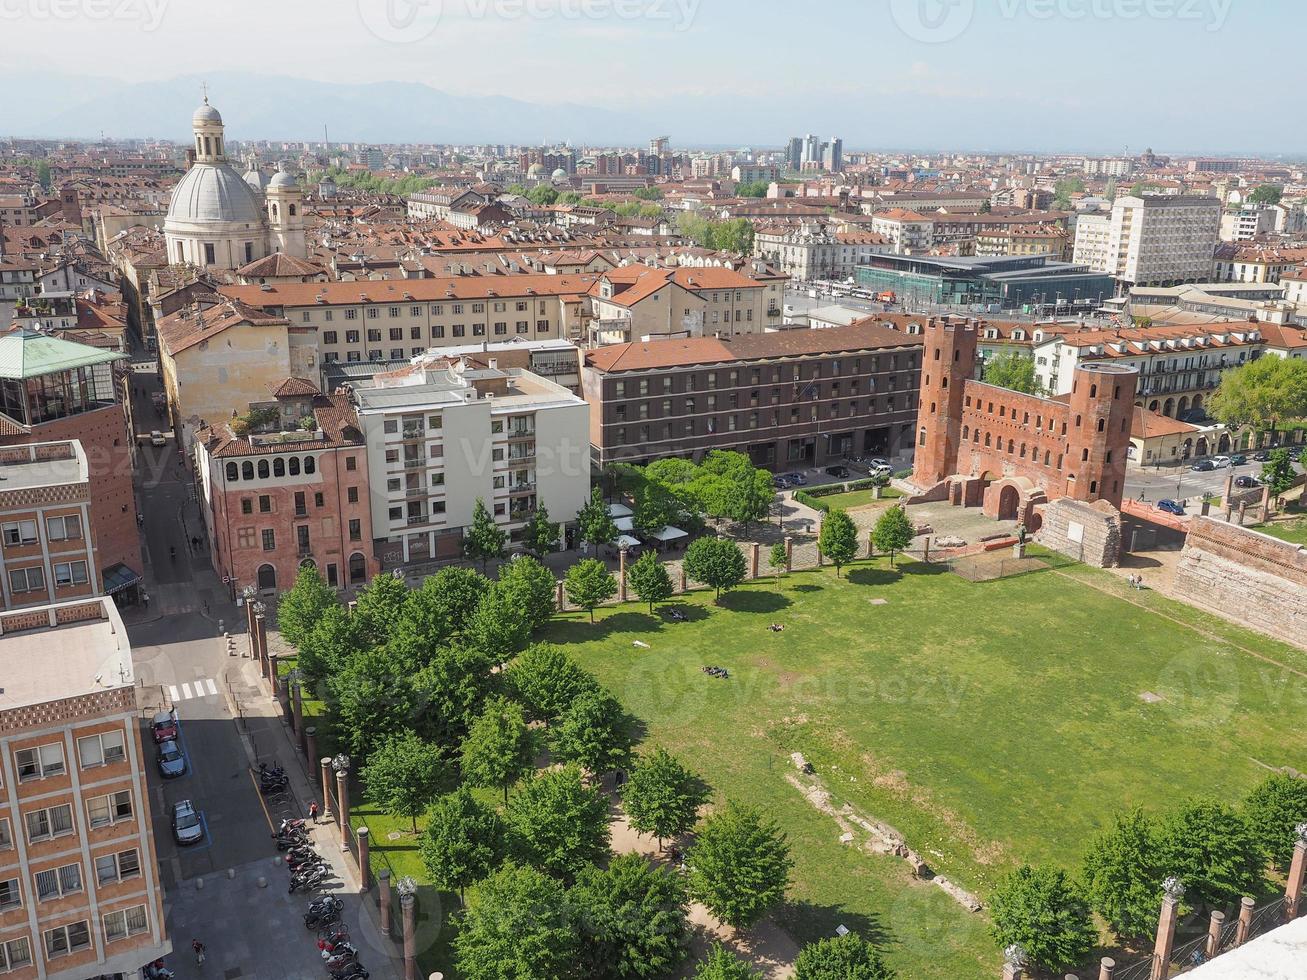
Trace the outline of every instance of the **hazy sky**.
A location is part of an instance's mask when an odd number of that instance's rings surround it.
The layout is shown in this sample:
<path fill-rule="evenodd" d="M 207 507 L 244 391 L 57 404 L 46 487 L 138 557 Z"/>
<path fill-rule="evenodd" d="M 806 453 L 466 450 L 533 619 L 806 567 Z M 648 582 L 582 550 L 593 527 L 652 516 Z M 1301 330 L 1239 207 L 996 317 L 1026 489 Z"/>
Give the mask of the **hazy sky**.
<path fill-rule="evenodd" d="M 890 131 L 926 117 L 944 135 L 954 125 L 970 147 L 990 133 L 989 147 L 1016 149 L 1074 141 L 1077 131 L 1095 134 L 1085 142 L 1102 145 L 1105 129 L 1124 146 L 1299 151 L 1307 148 L 1297 120 L 1307 4 L 1300 0 L 657 0 L 56 0 L 0 0 L 0 34 L 6 41 L 7 78 L 31 85 L 46 67 L 135 81 L 230 69 L 338 81 L 418 81 L 458 95 L 508 95 L 537 103 L 567 101 L 618 109 L 661 110 L 674 141 L 678 130 L 678 98 L 703 123 L 705 111 L 720 110 L 724 131 L 736 113 L 752 127 L 763 112 L 769 131 L 727 137 L 774 144 L 787 133 L 838 125 L 849 145 L 896 145 Z"/>

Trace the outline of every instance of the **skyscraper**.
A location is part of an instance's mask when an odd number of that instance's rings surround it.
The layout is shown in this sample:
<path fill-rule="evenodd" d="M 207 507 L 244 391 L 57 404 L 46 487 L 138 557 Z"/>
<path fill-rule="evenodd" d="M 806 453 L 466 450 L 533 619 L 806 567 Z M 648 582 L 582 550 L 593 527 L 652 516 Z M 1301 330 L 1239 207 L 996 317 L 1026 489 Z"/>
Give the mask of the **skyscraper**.
<path fill-rule="evenodd" d="M 824 144 L 822 163 L 825 170 L 832 172 L 839 172 L 842 168 L 842 139 L 833 136 L 829 142 Z"/>
<path fill-rule="evenodd" d="M 808 134 L 804 136 L 801 163 L 820 162 L 820 145 L 816 135 Z"/>
<path fill-rule="evenodd" d="M 803 157 L 803 140 L 799 137 L 791 137 L 788 141 L 785 153 L 785 169 L 797 172 L 800 169 Z"/>

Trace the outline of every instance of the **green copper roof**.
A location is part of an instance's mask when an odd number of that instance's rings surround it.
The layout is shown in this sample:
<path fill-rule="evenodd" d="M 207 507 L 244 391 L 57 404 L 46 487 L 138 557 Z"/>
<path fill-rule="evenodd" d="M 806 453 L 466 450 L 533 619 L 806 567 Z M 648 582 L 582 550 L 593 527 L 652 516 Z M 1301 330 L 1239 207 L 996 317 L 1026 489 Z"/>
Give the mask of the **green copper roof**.
<path fill-rule="evenodd" d="M 0 336 L 0 378 L 16 380 L 31 378 L 124 359 L 124 354 L 64 340 L 28 329 L 22 329 Z"/>

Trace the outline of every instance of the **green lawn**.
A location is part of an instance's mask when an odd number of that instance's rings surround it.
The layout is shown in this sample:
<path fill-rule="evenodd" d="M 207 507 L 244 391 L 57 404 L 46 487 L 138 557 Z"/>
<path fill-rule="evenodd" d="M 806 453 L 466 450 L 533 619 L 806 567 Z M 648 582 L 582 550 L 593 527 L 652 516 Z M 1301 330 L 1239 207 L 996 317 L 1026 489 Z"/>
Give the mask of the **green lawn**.
<path fill-rule="evenodd" d="M 1051 569 L 987 583 L 971 583 L 935 567 L 879 560 L 849 568 L 842 580 L 828 570 L 757 583 L 730 593 L 714 608 L 709 592 L 687 598 L 687 624 L 650 617 L 638 604 L 601 610 L 593 627 L 582 613 L 558 618 L 543 638 L 560 644 L 620 697 L 647 730 L 647 741 L 663 743 L 701 771 L 719 795 L 756 802 L 783 824 L 797 859 L 791 900 L 780 921 L 800 941 L 829 934 L 839 922 L 881 939 L 901 976 L 963 978 L 996 976 L 1000 958 L 980 916 L 969 915 L 934 886 L 912 882 L 902 861 L 865 856 L 839 844 L 835 822 L 815 811 L 784 779 L 790 751 L 803 751 L 838 798 L 898 828 L 935 869 L 985 897 L 999 875 L 1021 861 L 1078 864 L 1085 842 L 1119 808 L 1139 803 L 1155 808 L 1196 793 L 1235 801 L 1273 766 L 1303 764 L 1307 733 L 1289 721 L 1307 704 L 1307 681 L 1251 653 L 1307 670 L 1307 655 L 1148 592 L 1131 594 L 1115 576 L 1056 560 L 1066 574 Z M 709 663 L 730 668 L 730 681 L 710 679 L 699 669 Z M 773 620 L 786 626 L 781 634 L 766 629 Z M 1163 698 L 1146 704 L 1145 691 Z"/>
<path fill-rule="evenodd" d="M 891 487 L 887 487 L 882 490 L 882 495 L 879 502 L 874 496 L 874 492 L 870 489 L 854 491 L 817 498 L 832 508 L 849 509 L 892 500 L 902 496 L 901 492 Z"/>
<path fill-rule="evenodd" d="M 1307 545 L 1307 518 L 1299 518 L 1292 521 L 1265 524 L 1257 526 L 1256 530 L 1293 543 Z"/>

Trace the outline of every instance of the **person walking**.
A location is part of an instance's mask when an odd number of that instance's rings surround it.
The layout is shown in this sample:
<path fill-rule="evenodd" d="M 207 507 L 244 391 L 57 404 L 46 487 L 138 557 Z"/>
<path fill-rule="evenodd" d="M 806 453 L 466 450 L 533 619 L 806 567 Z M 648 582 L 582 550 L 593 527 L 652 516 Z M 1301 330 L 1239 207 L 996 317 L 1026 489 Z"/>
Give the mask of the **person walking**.
<path fill-rule="evenodd" d="M 311 801 L 309 808 L 309 818 L 315 825 L 318 823 L 319 807 L 316 801 Z"/>
<path fill-rule="evenodd" d="M 195 955 L 197 966 L 202 966 L 206 958 L 206 948 L 204 943 L 197 939 L 194 939 L 191 944 Z"/>

